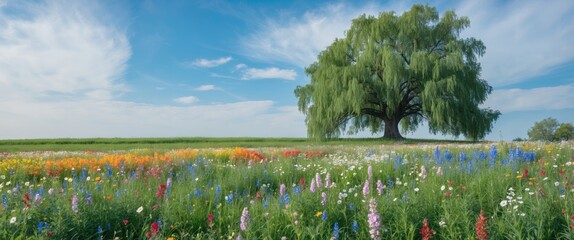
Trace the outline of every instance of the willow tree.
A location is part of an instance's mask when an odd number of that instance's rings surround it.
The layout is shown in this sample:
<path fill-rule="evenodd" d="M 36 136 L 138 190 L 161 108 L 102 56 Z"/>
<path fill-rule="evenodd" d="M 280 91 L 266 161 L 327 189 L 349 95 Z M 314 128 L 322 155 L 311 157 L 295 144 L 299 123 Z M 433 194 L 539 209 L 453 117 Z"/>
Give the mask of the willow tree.
<path fill-rule="evenodd" d="M 463 135 L 471 139 L 481 139 L 491 130 L 493 122 L 498 118 L 501 112 L 478 107 L 493 90 L 486 81 L 480 78 L 481 67 L 477 59 L 485 53 L 485 47 L 481 41 L 474 38 L 460 38 L 459 33 L 471 24 L 467 17 L 459 17 L 452 11 L 448 11 L 440 18 L 436 9 L 425 5 L 414 5 L 410 10 L 399 16 L 392 12 L 383 12 L 377 17 L 363 15 L 352 21 L 352 25 L 344 38 L 336 40 L 319 55 L 317 61 L 304 69 L 310 78 L 310 84 L 295 88 L 299 110 L 305 113 L 309 136 L 320 139 L 335 137 L 346 131 L 352 134 L 368 128 L 373 133 L 384 132 L 384 138 L 402 139 L 399 129 L 399 123 L 404 131 L 414 131 L 423 121 L 427 122 L 431 133 L 451 134 L 456 136 Z"/>

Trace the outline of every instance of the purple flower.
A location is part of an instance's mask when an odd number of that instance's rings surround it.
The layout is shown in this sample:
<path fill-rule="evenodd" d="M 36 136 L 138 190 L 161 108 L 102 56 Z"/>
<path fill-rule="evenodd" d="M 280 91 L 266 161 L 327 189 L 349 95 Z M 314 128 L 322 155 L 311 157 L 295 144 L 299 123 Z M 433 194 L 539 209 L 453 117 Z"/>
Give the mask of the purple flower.
<path fill-rule="evenodd" d="M 35 195 L 34 202 L 38 202 L 41 201 L 41 195 L 38 193 Z"/>
<path fill-rule="evenodd" d="M 315 192 L 316 190 L 316 183 L 314 177 L 311 182 L 310 189 L 311 192 Z"/>
<path fill-rule="evenodd" d="M 423 164 L 421 167 L 419 176 L 424 179 L 426 179 L 427 175 L 427 171 L 425 166 Z"/>
<path fill-rule="evenodd" d="M 377 205 L 376 200 L 372 198 L 369 203 L 369 212 L 368 217 L 369 229 L 370 237 L 373 239 L 380 240 L 381 238 L 380 233 L 381 221 L 380 216 L 377 211 Z"/>
<path fill-rule="evenodd" d="M 376 184 L 377 186 L 377 191 L 378 195 L 382 195 L 384 188 L 385 188 L 381 180 L 379 179 Z"/>
<path fill-rule="evenodd" d="M 72 201 L 72 211 L 76 213 L 78 212 L 78 198 L 76 194 L 73 194 Z"/>
<path fill-rule="evenodd" d="M 324 192 L 321 193 L 322 199 L 321 203 L 323 207 L 324 205 L 325 207 L 327 200 L 327 194 Z"/>
<path fill-rule="evenodd" d="M 242 231 L 246 231 L 247 227 L 247 226 L 250 222 L 250 218 L 248 209 L 246 206 L 243 210 L 240 220 L 241 220 L 240 227 Z"/>
<path fill-rule="evenodd" d="M 315 176 L 316 183 L 316 187 L 320 188 L 322 187 L 322 183 L 321 178 L 319 173 L 316 173 L 316 178 Z"/>
<path fill-rule="evenodd" d="M 285 184 L 281 184 L 279 189 L 280 195 L 281 196 L 283 196 L 285 194 L 286 188 Z"/>
<path fill-rule="evenodd" d="M 327 173 L 325 179 L 325 187 L 327 188 L 331 188 L 332 184 L 331 179 L 331 177 L 329 173 Z"/>
<path fill-rule="evenodd" d="M 370 191 L 369 186 L 369 182 L 370 181 L 366 180 L 363 187 L 363 194 L 365 198 L 369 193 Z"/>

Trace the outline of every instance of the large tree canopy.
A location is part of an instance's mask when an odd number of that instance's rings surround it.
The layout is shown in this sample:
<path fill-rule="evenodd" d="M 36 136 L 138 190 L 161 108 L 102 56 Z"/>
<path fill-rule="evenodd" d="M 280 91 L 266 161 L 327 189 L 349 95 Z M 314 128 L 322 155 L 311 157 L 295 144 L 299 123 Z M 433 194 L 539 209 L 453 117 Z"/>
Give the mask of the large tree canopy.
<path fill-rule="evenodd" d="M 473 38 L 460 38 L 459 33 L 471 24 L 467 17 L 459 17 L 452 11 L 448 11 L 440 18 L 436 8 L 422 5 L 414 5 L 410 10 L 397 17 L 394 12 L 383 12 L 377 17 L 363 15 L 353 20 L 351 28 L 346 32 L 346 38 L 338 39 L 318 56 L 318 60 L 305 69 L 311 80 L 310 84 L 295 88 L 299 108 L 306 116 L 309 137 L 322 139 L 338 136 L 346 130 L 351 134 L 367 128 L 374 133 L 384 131 L 385 138 L 402 138 L 398 129 L 399 122 L 405 131 L 414 131 L 425 119 L 428 123 L 430 132 L 450 134 L 457 136 L 461 134 L 472 139 L 482 139 L 491 129 L 493 123 L 501 113 L 490 109 L 482 109 L 477 106 L 484 102 L 493 89 L 486 81 L 480 78 L 481 65 L 476 58 L 484 54 L 486 48 L 481 41 Z"/>

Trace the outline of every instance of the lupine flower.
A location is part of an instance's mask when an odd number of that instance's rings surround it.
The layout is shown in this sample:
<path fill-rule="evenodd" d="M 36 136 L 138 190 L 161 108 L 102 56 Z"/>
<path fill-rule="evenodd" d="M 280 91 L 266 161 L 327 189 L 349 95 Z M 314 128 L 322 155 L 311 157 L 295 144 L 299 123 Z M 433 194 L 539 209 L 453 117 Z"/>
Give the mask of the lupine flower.
<path fill-rule="evenodd" d="M 76 194 L 73 194 L 72 201 L 72 211 L 76 213 L 78 212 L 78 198 Z"/>
<path fill-rule="evenodd" d="M 333 237 L 336 239 L 339 239 L 339 227 L 338 223 L 335 223 L 333 229 L 334 229 L 333 233 Z"/>
<path fill-rule="evenodd" d="M 381 222 L 380 216 L 377 211 L 377 204 L 374 198 L 371 198 L 369 204 L 369 213 L 368 215 L 369 231 L 371 239 L 373 239 L 380 240 L 381 238 L 380 234 Z"/>
<path fill-rule="evenodd" d="M 42 198 L 40 194 L 38 193 L 35 195 L 34 202 L 38 202 L 41 201 Z"/>
<path fill-rule="evenodd" d="M 384 186 L 381 180 L 379 179 L 376 184 L 377 186 L 377 191 L 378 195 L 382 195 L 382 194 L 384 190 Z"/>
<path fill-rule="evenodd" d="M 425 166 L 423 165 L 422 164 L 420 171 L 419 177 L 424 178 L 422 179 L 426 179 L 427 175 L 427 171 Z"/>
<path fill-rule="evenodd" d="M 354 220 L 352 226 L 352 231 L 356 233 L 357 231 L 358 233 L 359 228 L 358 224 L 356 220 Z"/>
<path fill-rule="evenodd" d="M 481 210 L 478 218 L 476 224 L 476 231 L 477 239 L 480 240 L 484 240 L 488 239 L 487 226 L 487 218 L 483 216 L 483 211 Z"/>
<path fill-rule="evenodd" d="M 321 219 L 322 217 L 322 220 L 327 220 L 327 213 L 328 212 L 324 211 L 322 213 Z"/>
<path fill-rule="evenodd" d="M 422 239 L 423 240 L 428 240 L 432 238 L 433 233 L 429 226 L 428 221 L 429 220 L 425 219 L 423 221 L 423 227 L 422 227 L 420 232 Z"/>
<path fill-rule="evenodd" d="M 249 212 L 247 207 L 246 206 L 243 210 L 240 220 L 241 221 L 240 226 L 240 227 L 242 231 L 246 231 L 247 227 L 248 224 L 249 226 L 250 220 Z"/>
<path fill-rule="evenodd" d="M 369 181 L 367 180 L 366 179 L 363 187 L 363 193 L 364 197 L 368 197 L 366 196 L 368 195 L 370 191 L 369 186 Z"/>
<path fill-rule="evenodd" d="M 316 186 L 317 188 L 321 188 L 322 187 L 322 183 L 321 178 L 319 173 L 316 173 L 315 182 L 316 180 Z"/>
<path fill-rule="evenodd" d="M 442 176 L 443 174 L 442 166 L 441 168 L 440 165 L 437 169 L 437 173 L 436 171 L 437 176 Z"/>
<path fill-rule="evenodd" d="M 324 192 L 321 193 L 322 200 L 321 202 L 322 206 L 325 206 L 327 201 L 327 194 Z"/>
<path fill-rule="evenodd" d="M 316 190 L 316 182 L 314 178 L 313 178 L 311 182 L 310 189 L 311 192 L 315 192 Z"/>
<path fill-rule="evenodd" d="M 280 195 L 281 196 L 283 196 L 285 194 L 286 188 L 285 184 L 281 184 L 279 189 Z"/>
<path fill-rule="evenodd" d="M 326 188 L 330 188 L 332 187 L 331 176 L 329 173 L 327 173 L 325 179 L 325 186 Z"/>
<path fill-rule="evenodd" d="M 238 240 L 243 240 L 242 236 L 240 235 L 242 234 L 238 234 L 237 238 L 235 239 Z"/>

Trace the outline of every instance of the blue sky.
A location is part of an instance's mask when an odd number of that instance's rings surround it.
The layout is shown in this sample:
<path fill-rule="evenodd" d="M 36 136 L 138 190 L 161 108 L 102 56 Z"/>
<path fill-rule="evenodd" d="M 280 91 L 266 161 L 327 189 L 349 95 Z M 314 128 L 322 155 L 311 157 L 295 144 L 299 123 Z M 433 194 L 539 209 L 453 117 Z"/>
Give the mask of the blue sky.
<path fill-rule="evenodd" d="M 38 0 L 30 1 L 0 0 L 0 139 L 79 137 L 166 137 L 189 136 L 224 137 L 306 137 L 305 117 L 297 109 L 293 89 L 310 81 L 303 71 L 336 37 L 342 37 L 353 19 L 362 14 L 375 15 L 382 11 L 393 11 L 400 14 L 419 1 L 253 1 L 88 1 Z M 527 136 L 527 131 L 534 123 L 547 117 L 555 117 L 561 122 L 574 122 L 574 4 L 574 0 L 524 1 L 465 0 L 461 1 L 424 1 L 440 11 L 455 10 L 458 15 L 470 17 L 471 25 L 461 36 L 481 39 L 487 47 L 486 54 L 480 59 L 483 69 L 482 76 L 495 88 L 484 106 L 500 110 L 503 114 L 487 139 L 496 140 Z M 406 133 L 406 137 L 443 138 L 451 140 L 452 136 L 430 135 L 426 127 L 422 125 L 416 133 Z M 372 136 L 369 132 L 358 136 Z"/>

